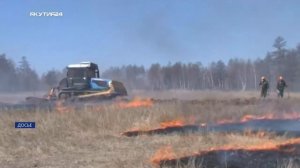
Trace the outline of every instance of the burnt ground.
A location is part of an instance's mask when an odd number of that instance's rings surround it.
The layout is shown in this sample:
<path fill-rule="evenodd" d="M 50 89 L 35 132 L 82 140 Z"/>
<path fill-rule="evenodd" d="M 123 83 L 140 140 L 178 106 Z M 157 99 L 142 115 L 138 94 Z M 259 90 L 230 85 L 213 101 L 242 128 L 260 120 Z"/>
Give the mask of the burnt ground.
<path fill-rule="evenodd" d="M 287 144 L 282 145 L 277 148 L 271 149 L 253 149 L 249 150 L 245 149 L 234 149 L 220 150 L 216 150 L 201 152 L 201 154 L 197 154 L 173 159 L 160 160 L 158 164 L 162 167 L 182 167 L 186 166 L 188 167 L 211 168 L 276 168 L 290 165 L 290 167 L 300 167 L 300 143 Z"/>
<path fill-rule="evenodd" d="M 123 132 L 122 135 L 132 137 L 132 136 L 147 135 L 153 135 L 157 134 L 164 135 L 178 133 L 204 133 L 208 132 L 229 133 L 243 133 L 247 131 L 256 132 L 264 131 L 265 132 L 269 132 L 273 133 L 277 135 L 283 135 L 291 137 L 300 137 L 300 120 L 298 119 L 292 120 L 294 119 L 255 119 L 245 122 L 237 122 L 222 124 L 204 126 L 194 125 L 171 126 L 153 129 L 145 130 L 135 130 Z"/>

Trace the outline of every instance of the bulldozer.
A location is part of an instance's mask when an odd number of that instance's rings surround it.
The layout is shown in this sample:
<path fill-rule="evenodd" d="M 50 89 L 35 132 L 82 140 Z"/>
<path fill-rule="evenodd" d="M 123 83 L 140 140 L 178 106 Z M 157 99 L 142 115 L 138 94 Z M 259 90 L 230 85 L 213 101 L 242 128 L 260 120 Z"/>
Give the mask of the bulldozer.
<path fill-rule="evenodd" d="M 109 79 L 100 78 L 98 66 L 97 64 L 90 62 L 82 62 L 77 64 L 71 64 L 67 66 L 67 72 L 66 77 L 62 79 L 56 87 L 51 88 L 47 94 L 42 97 L 26 97 L 25 102 L 19 102 L 15 104 L 7 103 L 0 103 L 0 111 L 40 111 L 38 110 L 52 111 L 56 107 L 56 103 L 60 103 L 62 102 L 66 104 L 79 101 L 85 102 L 86 101 L 92 102 L 100 100 L 110 100 L 120 96 L 122 100 L 127 100 L 126 95 L 127 97 L 127 91 L 122 82 Z"/>
<path fill-rule="evenodd" d="M 57 89 L 58 91 L 58 99 L 63 99 L 76 98 L 81 100 L 94 99 L 110 99 L 114 98 L 118 96 L 127 96 L 127 91 L 122 82 L 109 79 L 104 79 L 100 78 L 98 66 L 97 64 L 90 62 L 82 62 L 78 64 L 71 64 L 67 66 L 67 77 L 61 80 Z M 50 98 L 52 97 L 50 94 Z"/>
<path fill-rule="evenodd" d="M 27 97 L 26 100 L 30 102 L 39 102 L 48 100 L 52 101 L 59 100 L 97 100 L 112 99 L 119 96 L 127 96 L 127 91 L 122 82 L 109 79 L 104 79 L 100 78 L 98 66 L 97 64 L 90 62 L 83 62 L 76 64 L 71 64 L 67 66 L 67 72 L 66 77 L 62 79 L 59 83 L 57 87 L 54 87 L 49 90 L 48 94 L 44 96 L 44 98 Z"/>

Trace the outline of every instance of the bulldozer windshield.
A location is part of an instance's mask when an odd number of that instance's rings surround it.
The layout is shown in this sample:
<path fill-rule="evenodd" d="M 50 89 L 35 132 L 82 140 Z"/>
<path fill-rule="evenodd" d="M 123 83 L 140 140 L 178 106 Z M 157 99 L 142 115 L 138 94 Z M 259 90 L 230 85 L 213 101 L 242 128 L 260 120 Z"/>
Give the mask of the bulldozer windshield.
<path fill-rule="evenodd" d="M 87 77 L 89 78 L 96 77 L 96 75 L 95 70 L 88 68 L 68 68 L 68 70 L 67 77 L 70 78 L 80 78 Z"/>
<path fill-rule="evenodd" d="M 81 68 L 69 68 L 67 73 L 67 77 L 71 78 L 78 77 L 85 77 L 85 69 Z"/>

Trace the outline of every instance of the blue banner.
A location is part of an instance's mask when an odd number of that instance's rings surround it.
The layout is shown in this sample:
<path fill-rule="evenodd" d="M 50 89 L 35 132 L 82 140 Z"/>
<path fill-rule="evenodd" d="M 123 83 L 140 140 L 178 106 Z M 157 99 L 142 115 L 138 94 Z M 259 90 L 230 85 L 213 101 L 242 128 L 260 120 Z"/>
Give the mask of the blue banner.
<path fill-rule="evenodd" d="M 35 122 L 15 122 L 15 128 L 35 128 Z"/>

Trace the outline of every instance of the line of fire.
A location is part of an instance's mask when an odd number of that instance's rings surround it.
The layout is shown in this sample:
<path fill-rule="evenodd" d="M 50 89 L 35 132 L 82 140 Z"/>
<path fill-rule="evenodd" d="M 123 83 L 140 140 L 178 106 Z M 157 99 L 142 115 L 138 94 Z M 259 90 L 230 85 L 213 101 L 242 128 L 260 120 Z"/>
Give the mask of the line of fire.
<path fill-rule="evenodd" d="M 223 168 L 227 167 L 236 168 L 269 167 L 278 167 L 278 162 L 281 161 L 292 160 L 296 162 L 300 162 L 300 117 L 299 113 L 284 113 L 280 117 L 273 114 L 262 116 L 246 115 L 238 121 L 223 120 L 213 124 L 202 123 L 200 124 L 194 124 L 186 123 L 181 120 L 176 120 L 160 123 L 160 127 L 149 129 L 139 129 L 135 128 L 131 130 L 121 133 L 121 135 L 129 137 L 161 135 L 165 136 L 175 134 L 183 135 L 190 134 L 196 134 L 217 133 L 226 135 L 231 134 L 244 134 L 248 132 L 262 136 L 269 134 L 276 136 L 284 136 L 290 139 L 280 144 L 274 144 L 270 143 L 257 146 L 238 147 L 230 146 L 221 147 L 178 156 L 173 150 L 171 146 L 163 147 L 154 154 L 150 160 L 155 165 L 161 167 L 214 167 Z"/>

